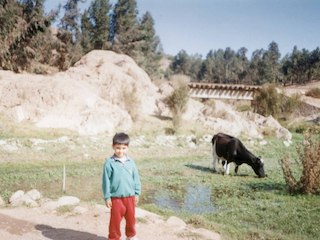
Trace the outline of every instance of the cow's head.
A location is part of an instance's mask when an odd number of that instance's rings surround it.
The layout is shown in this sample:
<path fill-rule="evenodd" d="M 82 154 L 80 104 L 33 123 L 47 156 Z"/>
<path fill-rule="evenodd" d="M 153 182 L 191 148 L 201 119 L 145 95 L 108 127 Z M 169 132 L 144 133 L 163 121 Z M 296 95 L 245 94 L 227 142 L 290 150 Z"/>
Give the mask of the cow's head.
<path fill-rule="evenodd" d="M 254 171 L 258 176 L 259 177 L 266 177 L 266 175 L 264 169 L 264 164 L 263 159 L 261 159 L 257 157 L 256 156 L 254 163 L 252 167 Z"/>

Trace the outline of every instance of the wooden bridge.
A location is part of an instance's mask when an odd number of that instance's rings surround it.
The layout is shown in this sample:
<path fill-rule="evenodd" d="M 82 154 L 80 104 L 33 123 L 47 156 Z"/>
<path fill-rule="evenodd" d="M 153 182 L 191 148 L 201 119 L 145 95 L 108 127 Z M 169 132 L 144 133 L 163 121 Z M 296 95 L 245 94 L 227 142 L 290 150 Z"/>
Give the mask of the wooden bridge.
<path fill-rule="evenodd" d="M 206 99 L 210 98 L 219 99 L 223 99 L 244 100 L 248 100 L 252 101 L 254 99 L 254 95 L 256 91 L 260 88 L 260 86 L 246 85 L 224 84 L 201 83 L 192 82 L 188 84 L 188 85 L 190 89 L 189 93 L 190 97 Z"/>

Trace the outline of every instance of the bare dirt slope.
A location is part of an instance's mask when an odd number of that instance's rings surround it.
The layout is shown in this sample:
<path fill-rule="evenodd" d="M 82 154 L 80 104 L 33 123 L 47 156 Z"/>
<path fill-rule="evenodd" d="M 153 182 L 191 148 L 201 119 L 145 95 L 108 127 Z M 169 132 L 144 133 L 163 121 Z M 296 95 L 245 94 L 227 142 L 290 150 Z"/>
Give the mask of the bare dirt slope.
<path fill-rule="evenodd" d="M 320 109 L 320 99 L 318 98 L 313 98 L 305 95 L 309 89 L 320 88 L 320 80 L 317 81 L 314 81 L 310 83 L 303 85 L 293 85 L 285 87 L 281 89 L 286 95 L 290 96 L 294 94 L 300 94 L 303 101 L 308 104 L 316 107 Z"/>
<path fill-rule="evenodd" d="M 99 205 L 94 206 L 87 206 L 88 211 L 84 213 L 71 215 L 66 213 L 62 215 L 55 213 L 49 212 L 41 208 L 28 208 L 24 207 L 10 208 L 4 208 L 0 209 L 0 235 L 2 240 L 41 240 L 45 239 L 60 240 L 107 240 L 107 229 L 109 217 L 109 211 L 105 206 Z M 178 222 L 170 220 L 166 221 L 159 216 L 141 209 L 137 208 L 137 235 L 140 240 L 180 240 L 184 239 L 195 240 L 216 240 L 220 239 L 220 235 L 204 229 L 196 229 L 189 226 L 183 226 Z M 124 220 L 121 228 L 124 233 Z"/>

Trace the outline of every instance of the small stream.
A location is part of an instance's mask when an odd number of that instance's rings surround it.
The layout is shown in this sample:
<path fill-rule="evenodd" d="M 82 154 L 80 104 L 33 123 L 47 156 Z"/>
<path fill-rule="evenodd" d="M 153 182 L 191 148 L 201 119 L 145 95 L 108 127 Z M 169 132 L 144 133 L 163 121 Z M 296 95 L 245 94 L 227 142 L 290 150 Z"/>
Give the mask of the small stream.
<path fill-rule="evenodd" d="M 218 208 L 214 204 L 212 194 L 210 187 L 201 185 L 194 186 L 187 186 L 185 190 L 186 190 L 184 196 L 178 200 L 177 197 L 173 196 L 172 191 L 162 189 L 154 193 L 154 204 L 158 207 L 171 210 L 175 212 L 186 212 L 196 214 L 202 214 L 216 212 Z"/>

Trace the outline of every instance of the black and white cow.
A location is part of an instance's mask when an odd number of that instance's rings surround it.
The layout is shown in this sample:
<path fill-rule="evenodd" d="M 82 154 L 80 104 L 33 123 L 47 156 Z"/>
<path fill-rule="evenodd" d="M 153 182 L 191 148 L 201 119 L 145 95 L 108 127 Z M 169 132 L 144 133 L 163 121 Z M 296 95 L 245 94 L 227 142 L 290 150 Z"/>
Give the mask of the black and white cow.
<path fill-rule="evenodd" d="M 213 167 L 216 171 L 216 162 L 221 159 L 224 167 L 225 172 L 228 176 L 229 173 L 230 163 L 233 162 L 236 164 L 235 172 L 237 175 L 238 168 L 241 164 L 245 163 L 251 166 L 255 173 L 260 177 L 265 177 L 264 165 L 263 160 L 257 157 L 248 150 L 239 139 L 223 133 L 219 133 L 214 135 L 212 139 L 213 153 Z"/>

